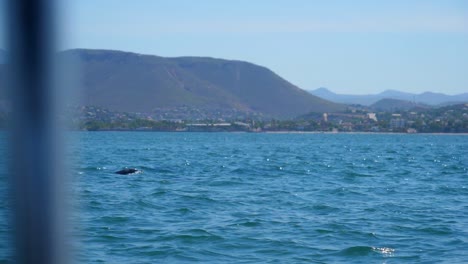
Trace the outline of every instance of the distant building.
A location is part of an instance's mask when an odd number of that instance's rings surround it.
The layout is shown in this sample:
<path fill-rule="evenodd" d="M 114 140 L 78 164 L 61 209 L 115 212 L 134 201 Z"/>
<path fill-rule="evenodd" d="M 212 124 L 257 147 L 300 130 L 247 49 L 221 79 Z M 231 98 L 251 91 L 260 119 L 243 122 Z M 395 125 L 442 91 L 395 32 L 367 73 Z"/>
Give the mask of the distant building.
<path fill-rule="evenodd" d="M 229 123 L 216 123 L 212 125 L 215 126 L 219 126 L 224 127 L 231 126 L 231 124 Z"/>
<path fill-rule="evenodd" d="M 328 114 L 327 113 L 323 113 L 323 120 L 324 122 L 328 122 Z"/>
<path fill-rule="evenodd" d="M 391 129 L 395 129 L 404 128 L 406 124 L 405 120 L 400 118 L 395 118 L 390 120 L 390 127 Z"/>
<path fill-rule="evenodd" d="M 378 121 L 376 115 L 376 113 L 367 113 L 368 118 L 376 122 Z"/>
<path fill-rule="evenodd" d="M 352 131 L 353 129 L 353 124 L 349 122 L 345 122 L 341 124 L 341 127 L 343 131 Z"/>
<path fill-rule="evenodd" d="M 250 126 L 248 123 L 236 121 L 237 122 L 234 122 L 235 125 L 242 126 L 249 128 Z"/>

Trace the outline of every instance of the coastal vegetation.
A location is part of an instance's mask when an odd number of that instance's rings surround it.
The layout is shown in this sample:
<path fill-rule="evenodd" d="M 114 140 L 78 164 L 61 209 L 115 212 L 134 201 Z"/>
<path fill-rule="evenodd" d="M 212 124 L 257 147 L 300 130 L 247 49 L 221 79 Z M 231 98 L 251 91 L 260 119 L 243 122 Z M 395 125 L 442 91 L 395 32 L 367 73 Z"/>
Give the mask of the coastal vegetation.
<path fill-rule="evenodd" d="M 181 57 L 171 58 L 120 51 L 75 49 L 61 52 L 57 56 L 64 62 L 82 69 L 76 75 L 76 80 L 65 87 L 73 94 L 79 94 L 79 100 L 72 99 L 66 113 L 60 119 L 70 121 L 72 129 L 93 131 L 112 130 L 158 131 L 236 131 L 259 132 L 292 131 L 333 132 L 387 132 L 428 133 L 468 133 L 466 93 L 455 96 L 427 92 L 419 95 L 390 90 L 374 95 L 340 95 L 323 88 L 308 92 L 299 88 L 265 67 L 242 61 L 200 57 Z M 0 126 L 7 127 L 9 104 L 4 87 L 7 57 L 5 52 L 0 52 L 0 115 Z"/>
<path fill-rule="evenodd" d="M 410 133 L 468 133 L 468 103 L 443 107 L 414 110 L 401 110 L 393 112 L 370 112 L 366 107 L 349 107 L 346 112 L 326 113 L 312 113 L 292 119 L 263 119 L 259 118 L 207 119 L 190 120 L 184 119 L 153 119 L 150 115 L 125 113 L 116 112 L 97 107 L 82 107 L 75 109 L 73 123 L 74 129 L 94 131 L 117 130 L 152 131 L 170 131 L 179 132 L 183 131 L 204 132 L 232 132 L 236 131 L 255 132 L 296 131 L 325 132 L 387 132 Z"/>

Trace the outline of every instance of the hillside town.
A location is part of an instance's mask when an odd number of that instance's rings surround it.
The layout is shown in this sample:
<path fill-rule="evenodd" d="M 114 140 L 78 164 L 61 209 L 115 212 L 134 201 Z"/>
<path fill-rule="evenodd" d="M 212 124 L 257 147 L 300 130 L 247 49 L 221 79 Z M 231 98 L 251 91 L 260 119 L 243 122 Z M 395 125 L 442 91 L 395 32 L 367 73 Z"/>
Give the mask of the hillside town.
<path fill-rule="evenodd" d="M 333 113 L 312 113 L 292 119 L 263 119 L 258 116 L 248 117 L 242 116 L 237 118 L 233 115 L 228 118 L 200 118 L 196 119 L 164 118 L 156 119 L 152 115 L 139 113 L 119 113 L 96 107 L 83 107 L 77 108 L 73 120 L 73 125 L 76 129 L 93 131 L 108 130 L 124 131 L 129 130 L 141 131 L 208 132 L 279 132 L 283 131 L 312 132 L 358 132 L 423 133 L 468 133 L 468 104 L 459 104 L 437 108 L 404 110 L 389 112 L 375 112 L 361 106 L 349 106 L 346 111 Z"/>

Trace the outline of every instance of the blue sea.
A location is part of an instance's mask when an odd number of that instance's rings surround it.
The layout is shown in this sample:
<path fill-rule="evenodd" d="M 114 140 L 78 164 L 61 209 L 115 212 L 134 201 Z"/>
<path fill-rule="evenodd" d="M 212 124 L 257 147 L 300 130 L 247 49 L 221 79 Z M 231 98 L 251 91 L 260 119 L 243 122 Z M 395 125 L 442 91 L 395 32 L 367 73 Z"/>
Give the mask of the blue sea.
<path fill-rule="evenodd" d="M 71 169 L 73 175 L 72 192 L 75 197 L 76 209 L 72 213 L 75 231 L 76 256 L 81 263 L 367 263 L 468 263 L 468 135 L 332 134 L 196 133 L 113 132 L 80 132 L 72 150 L 74 157 L 79 157 Z M 143 172 L 131 175 L 119 175 L 114 172 L 125 167 L 139 168 Z M 5 242 L 8 226 L 0 223 L 0 236 Z M 1 216 L 5 216 L 7 204 L 3 199 L 0 203 Z"/>

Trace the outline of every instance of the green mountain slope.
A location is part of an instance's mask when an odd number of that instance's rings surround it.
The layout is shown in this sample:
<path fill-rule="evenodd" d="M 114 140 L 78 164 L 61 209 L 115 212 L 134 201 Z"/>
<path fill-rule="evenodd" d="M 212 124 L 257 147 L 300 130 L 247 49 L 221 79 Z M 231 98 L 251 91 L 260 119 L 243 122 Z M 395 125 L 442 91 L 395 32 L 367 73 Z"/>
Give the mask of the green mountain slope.
<path fill-rule="evenodd" d="M 83 104 L 100 106 L 115 110 L 130 112 L 150 112 L 157 107 L 163 108 L 184 105 L 199 107 L 208 104 L 214 107 L 220 107 L 213 97 L 218 98 L 222 105 L 227 96 L 223 91 L 183 70 L 174 63 L 161 57 L 153 56 L 142 56 L 130 53 L 110 51 L 80 50 L 66 51 L 62 54 L 78 64 L 81 70 L 79 81 L 80 89 L 83 93 Z"/>
<path fill-rule="evenodd" d="M 204 111 L 217 111 L 221 109 L 232 109 L 243 112 L 254 112 L 277 118 L 292 117 L 312 111 L 323 112 L 338 111 L 343 110 L 344 106 L 321 99 L 306 92 L 296 87 L 266 68 L 245 62 L 199 57 L 190 57 L 168 58 L 117 51 L 101 50 L 84 50 L 80 49 L 62 52 L 61 57 L 78 63 L 81 70 L 79 88 L 83 93 L 83 104 L 104 107 L 112 110 L 128 112 L 151 112 L 157 108 L 183 107 L 204 109 Z"/>
<path fill-rule="evenodd" d="M 294 116 L 303 113 L 313 111 L 321 112 L 340 109 L 339 105 L 325 101 L 314 96 L 310 97 L 308 93 L 294 86 L 274 73 L 269 69 L 246 62 L 236 61 L 230 61 L 206 58 L 183 57 L 174 59 L 178 64 L 182 68 L 193 73 L 200 78 L 206 80 L 215 85 L 224 89 L 245 104 L 252 110 L 261 112 L 276 116 Z"/>
<path fill-rule="evenodd" d="M 406 111 L 414 109 L 422 109 L 429 108 L 430 106 L 423 104 L 419 103 L 415 103 L 410 101 L 395 99 L 382 99 L 377 102 L 371 105 L 370 108 L 375 110 L 378 111 L 396 111 L 401 110 Z"/>

